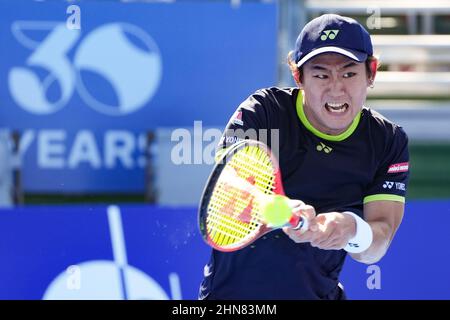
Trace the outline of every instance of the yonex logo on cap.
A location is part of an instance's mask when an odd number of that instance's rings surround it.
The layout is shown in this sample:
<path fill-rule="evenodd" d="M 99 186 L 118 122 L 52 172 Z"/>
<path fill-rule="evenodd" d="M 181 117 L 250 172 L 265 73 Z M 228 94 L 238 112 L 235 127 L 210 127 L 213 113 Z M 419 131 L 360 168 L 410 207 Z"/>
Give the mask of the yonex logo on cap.
<path fill-rule="evenodd" d="M 328 39 L 332 40 L 335 39 L 339 32 L 339 30 L 323 30 L 322 33 L 323 33 L 320 38 L 323 42 L 324 41 Z"/>

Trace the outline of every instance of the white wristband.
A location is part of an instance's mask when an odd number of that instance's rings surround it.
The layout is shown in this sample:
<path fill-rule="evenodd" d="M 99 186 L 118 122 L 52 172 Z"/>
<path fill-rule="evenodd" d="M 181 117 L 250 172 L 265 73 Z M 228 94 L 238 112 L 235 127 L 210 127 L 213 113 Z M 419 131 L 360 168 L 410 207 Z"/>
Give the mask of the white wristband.
<path fill-rule="evenodd" d="M 354 237 L 350 239 L 344 250 L 350 253 L 359 253 L 364 251 L 368 249 L 372 243 L 373 237 L 373 233 L 371 228 L 369 224 L 360 217 L 354 213 L 349 211 L 346 211 L 341 213 L 350 215 L 354 217 L 356 222 L 356 232 Z"/>

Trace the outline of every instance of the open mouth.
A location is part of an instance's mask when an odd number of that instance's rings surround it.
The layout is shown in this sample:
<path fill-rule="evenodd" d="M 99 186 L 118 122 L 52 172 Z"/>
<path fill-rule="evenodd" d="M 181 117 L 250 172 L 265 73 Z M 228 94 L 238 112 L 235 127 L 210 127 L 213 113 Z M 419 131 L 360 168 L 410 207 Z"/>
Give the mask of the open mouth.
<path fill-rule="evenodd" d="M 348 109 L 349 105 L 346 103 L 327 103 L 326 102 L 325 107 L 329 112 L 334 113 L 342 113 L 346 111 Z"/>

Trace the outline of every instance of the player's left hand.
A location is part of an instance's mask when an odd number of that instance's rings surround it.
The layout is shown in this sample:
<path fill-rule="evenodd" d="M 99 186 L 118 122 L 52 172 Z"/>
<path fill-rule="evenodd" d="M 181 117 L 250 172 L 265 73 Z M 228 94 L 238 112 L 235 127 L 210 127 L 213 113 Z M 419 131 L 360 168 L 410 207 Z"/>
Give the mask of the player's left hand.
<path fill-rule="evenodd" d="M 347 245 L 349 241 L 356 234 L 356 220 L 350 215 L 337 212 L 329 212 L 327 213 L 318 214 L 315 218 L 315 222 L 318 227 L 316 231 L 312 233 L 310 242 L 311 246 L 327 250 L 338 250 L 342 249 Z"/>

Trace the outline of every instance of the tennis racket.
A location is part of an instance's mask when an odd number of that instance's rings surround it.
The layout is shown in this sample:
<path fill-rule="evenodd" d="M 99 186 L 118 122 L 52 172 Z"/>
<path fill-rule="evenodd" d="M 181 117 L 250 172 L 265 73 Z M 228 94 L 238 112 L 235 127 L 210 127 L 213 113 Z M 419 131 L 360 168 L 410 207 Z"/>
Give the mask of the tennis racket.
<path fill-rule="evenodd" d="M 209 177 L 201 198 L 198 215 L 199 228 L 206 243 L 218 250 L 226 252 L 238 250 L 250 244 L 265 234 L 273 230 L 288 226 L 305 231 L 308 227 L 307 220 L 293 214 L 288 202 L 289 198 L 285 197 L 281 179 L 281 173 L 277 161 L 265 144 L 254 140 L 243 140 L 230 147 L 221 157 Z"/>

